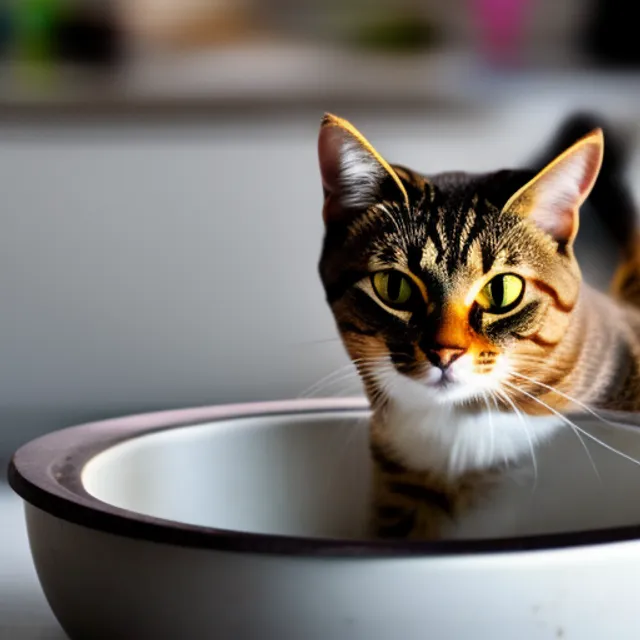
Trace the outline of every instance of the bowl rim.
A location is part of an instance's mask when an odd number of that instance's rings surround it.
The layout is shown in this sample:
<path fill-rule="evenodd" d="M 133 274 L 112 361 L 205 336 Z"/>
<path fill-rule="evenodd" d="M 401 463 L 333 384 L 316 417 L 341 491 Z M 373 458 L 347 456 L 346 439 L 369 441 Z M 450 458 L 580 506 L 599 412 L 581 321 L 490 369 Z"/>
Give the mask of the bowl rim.
<path fill-rule="evenodd" d="M 82 484 L 82 470 L 92 458 L 118 444 L 157 432 L 226 420 L 252 417 L 371 410 L 364 397 L 290 400 L 218 405 L 138 414 L 65 428 L 42 436 L 27 443 L 16 451 L 9 464 L 8 478 L 11 488 L 27 503 L 57 518 L 85 527 L 121 536 L 177 546 L 221 551 L 313 557 L 323 556 L 354 557 L 452 556 L 531 551 L 549 551 L 565 548 L 630 541 L 640 538 L 640 524 L 608 528 L 490 539 L 443 540 L 439 541 L 368 540 L 294 536 L 230 530 L 189 524 L 138 513 L 109 504 L 89 494 Z M 600 415 L 623 426 L 640 427 L 640 414 L 600 410 Z"/>

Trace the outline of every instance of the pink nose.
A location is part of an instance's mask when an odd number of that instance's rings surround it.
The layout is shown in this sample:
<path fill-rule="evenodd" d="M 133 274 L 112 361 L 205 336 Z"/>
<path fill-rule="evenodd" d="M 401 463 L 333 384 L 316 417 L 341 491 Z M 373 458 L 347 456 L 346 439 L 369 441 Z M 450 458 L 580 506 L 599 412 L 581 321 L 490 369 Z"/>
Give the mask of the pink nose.
<path fill-rule="evenodd" d="M 466 349 L 457 347 L 441 347 L 428 350 L 426 354 L 428 359 L 433 365 L 438 367 L 443 370 L 447 368 L 456 360 L 466 352 Z"/>

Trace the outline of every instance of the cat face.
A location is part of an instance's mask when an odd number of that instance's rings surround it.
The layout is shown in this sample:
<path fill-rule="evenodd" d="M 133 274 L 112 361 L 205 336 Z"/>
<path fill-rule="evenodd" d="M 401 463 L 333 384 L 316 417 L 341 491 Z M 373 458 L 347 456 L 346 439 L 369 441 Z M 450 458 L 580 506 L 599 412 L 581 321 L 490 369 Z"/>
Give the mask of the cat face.
<path fill-rule="evenodd" d="M 572 249 L 578 225 L 577 211 L 594 184 L 602 159 L 602 133 L 598 130 L 579 141 L 536 176 L 514 170 L 480 175 L 453 173 L 425 176 L 387 163 L 349 122 L 327 115 L 320 130 L 319 153 L 324 193 L 325 241 L 319 271 L 344 344 L 360 372 L 372 403 L 398 402 L 418 408 L 436 405 L 473 407 L 491 400 L 508 406 L 510 380 L 517 374 L 548 383 L 563 372 L 545 365 L 549 353 L 560 348 L 580 291 L 580 273 Z M 539 395 L 540 386 L 533 386 L 531 392 Z"/>

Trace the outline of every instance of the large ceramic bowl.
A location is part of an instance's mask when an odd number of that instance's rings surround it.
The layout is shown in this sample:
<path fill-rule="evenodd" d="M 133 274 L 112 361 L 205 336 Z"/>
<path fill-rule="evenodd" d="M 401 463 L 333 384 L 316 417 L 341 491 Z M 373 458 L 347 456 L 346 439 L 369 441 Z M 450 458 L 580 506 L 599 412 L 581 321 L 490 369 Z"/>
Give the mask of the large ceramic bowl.
<path fill-rule="evenodd" d="M 368 411 L 362 400 L 323 400 L 241 405 L 148 414 L 76 427 L 49 434 L 24 446 L 14 455 L 9 474 L 12 487 L 25 501 L 28 532 L 35 565 L 46 596 L 61 625 L 73 640 L 252 638 L 282 640 L 381 640 L 468 639 L 517 640 L 560 638 L 640 639 L 640 467 L 587 438 L 585 448 L 570 429 L 537 453 L 537 475 L 519 473 L 507 478 L 492 507 L 480 510 L 460 539 L 431 543 L 375 542 L 365 538 L 369 471 L 366 434 Z M 592 417 L 575 420 L 579 428 L 632 458 L 640 458 L 640 432 L 635 418 L 609 415 L 618 425 L 604 425 Z"/>

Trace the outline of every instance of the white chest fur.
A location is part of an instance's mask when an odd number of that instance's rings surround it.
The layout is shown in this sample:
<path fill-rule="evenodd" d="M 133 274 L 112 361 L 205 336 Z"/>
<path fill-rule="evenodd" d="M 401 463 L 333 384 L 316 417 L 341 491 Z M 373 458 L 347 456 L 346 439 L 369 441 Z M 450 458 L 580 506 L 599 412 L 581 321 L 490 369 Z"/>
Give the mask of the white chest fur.
<path fill-rule="evenodd" d="M 398 403 L 391 403 L 384 416 L 382 426 L 387 441 L 406 464 L 412 469 L 429 470 L 456 476 L 467 471 L 484 469 L 503 462 L 511 463 L 525 455 L 531 455 L 536 445 L 550 436 L 561 425 L 561 420 L 555 417 L 536 417 L 489 410 L 477 414 L 465 412 L 453 407 L 437 405 L 422 409 L 401 407 Z"/>

